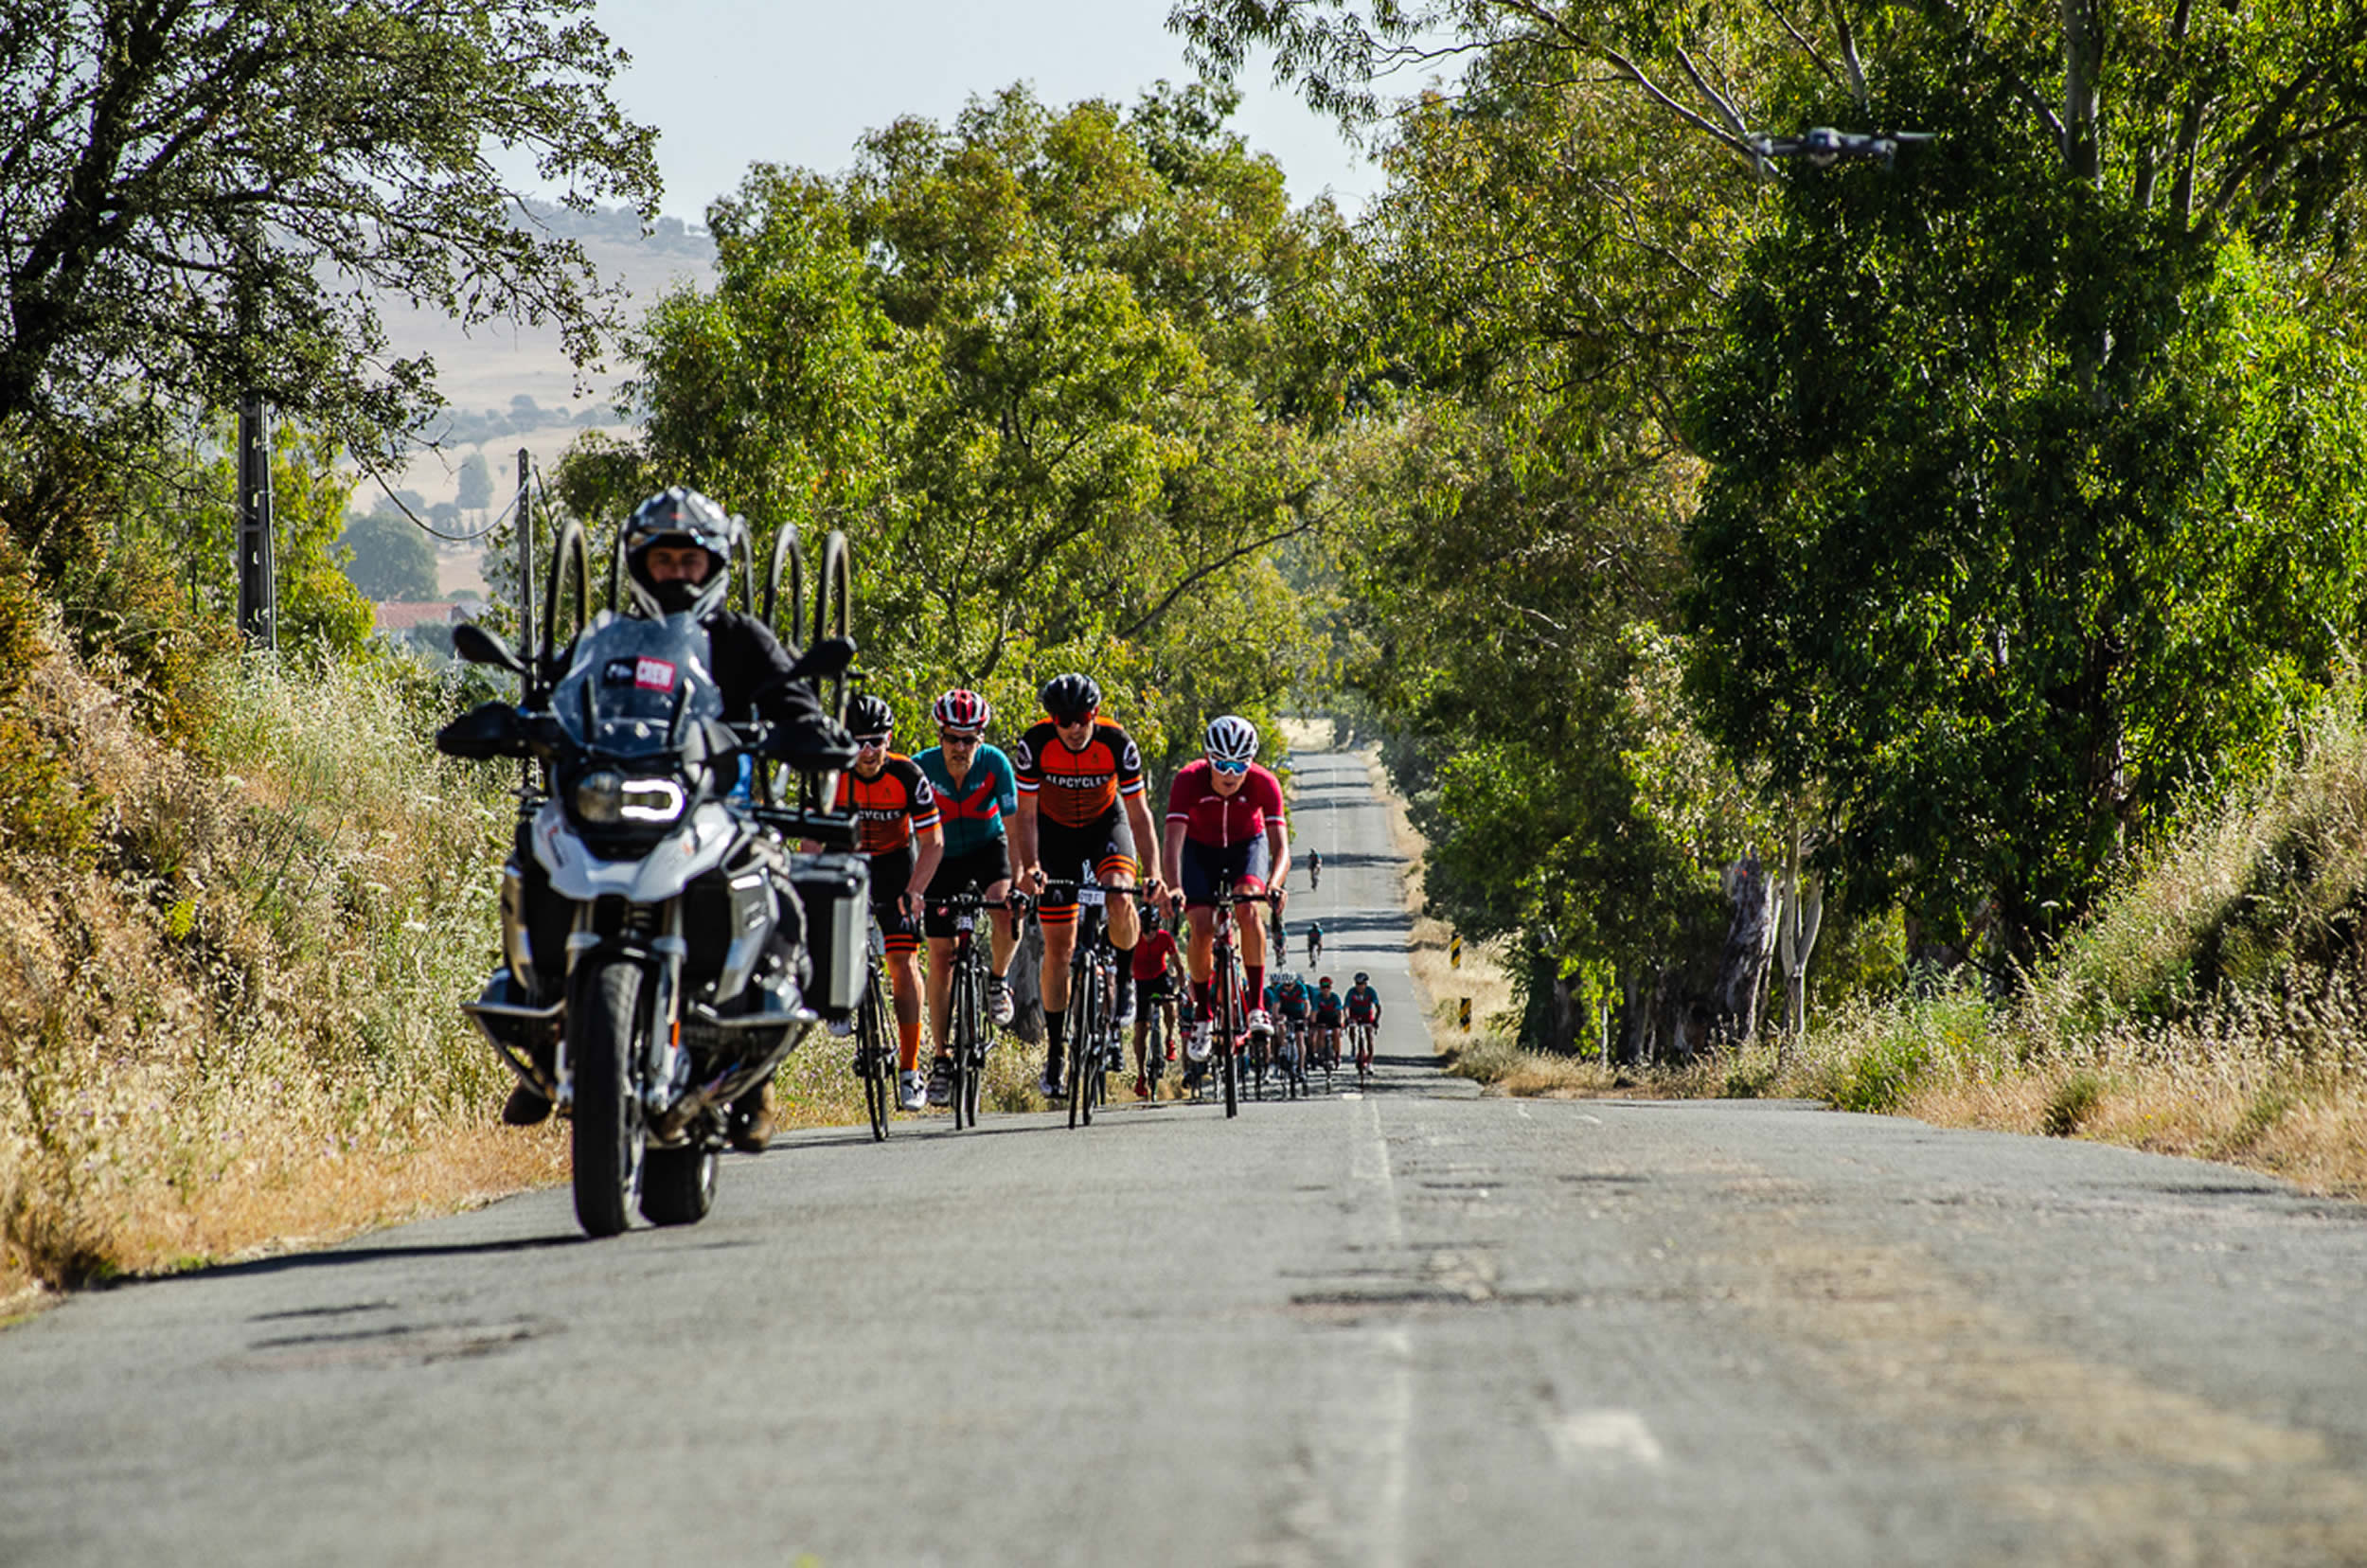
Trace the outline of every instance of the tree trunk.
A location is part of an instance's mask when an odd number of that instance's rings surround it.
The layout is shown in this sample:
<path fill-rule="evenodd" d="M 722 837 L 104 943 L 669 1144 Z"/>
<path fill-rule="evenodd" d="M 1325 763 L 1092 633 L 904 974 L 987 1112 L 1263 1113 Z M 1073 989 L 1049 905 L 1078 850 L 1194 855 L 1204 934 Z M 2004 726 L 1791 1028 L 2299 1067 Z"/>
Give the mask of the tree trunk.
<path fill-rule="evenodd" d="M 1721 1048 L 1739 1046 L 1755 1037 L 1759 1020 L 1759 1000 L 1774 951 L 1776 936 L 1776 882 L 1754 853 L 1730 866 L 1725 879 L 1731 915 L 1727 935 L 1713 993 L 1707 1042 Z"/>

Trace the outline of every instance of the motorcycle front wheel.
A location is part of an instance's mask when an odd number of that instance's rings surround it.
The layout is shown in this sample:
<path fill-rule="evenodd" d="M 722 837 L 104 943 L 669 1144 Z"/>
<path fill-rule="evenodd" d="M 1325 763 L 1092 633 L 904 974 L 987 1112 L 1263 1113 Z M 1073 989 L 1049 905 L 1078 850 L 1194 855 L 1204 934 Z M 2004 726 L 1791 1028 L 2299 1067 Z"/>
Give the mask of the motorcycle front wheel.
<path fill-rule="evenodd" d="M 632 1069 L 637 1042 L 643 975 L 638 964 L 620 959 L 605 963 L 580 978 L 568 1017 L 575 1089 L 572 1128 L 573 1191 L 578 1221 L 588 1236 L 615 1236 L 628 1228 L 641 1191 L 645 1140 L 640 1098 L 633 1086 Z"/>

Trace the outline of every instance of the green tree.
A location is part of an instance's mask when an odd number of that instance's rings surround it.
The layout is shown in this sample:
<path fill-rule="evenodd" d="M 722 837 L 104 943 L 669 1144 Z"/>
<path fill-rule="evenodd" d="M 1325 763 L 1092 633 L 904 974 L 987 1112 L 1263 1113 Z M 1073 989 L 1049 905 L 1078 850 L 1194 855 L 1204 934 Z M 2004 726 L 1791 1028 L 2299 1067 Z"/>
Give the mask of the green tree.
<path fill-rule="evenodd" d="M 389 294 L 473 324 L 503 316 L 555 323 L 578 362 L 594 355 L 614 302 L 594 285 L 578 243 L 526 226 L 488 146 L 509 149 L 580 206 L 609 195 L 650 210 L 657 191 L 650 131 L 630 123 L 606 96 L 620 58 L 590 20 L 591 0 L 494 0 L 461 9 L 404 0 L 226 0 L 198 7 L 172 0 L 0 0 L 0 97 L 12 110 L 0 132 L 0 425 L 38 417 L 89 426 L 128 400 L 224 407 L 247 390 L 358 451 L 385 449 L 436 401 L 427 360 L 390 360 L 373 299 Z"/>
<path fill-rule="evenodd" d="M 457 475 L 456 505 L 464 511 L 480 513 L 491 505 L 493 491 L 489 468 L 482 452 L 475 452 L 461 463 Z"/>
<path fill-rule="evenodd" d="M 345 573 L 365 598 L 378 601 L 428 601 L 439 597 L 436 552 L 423 532 L 404 516 L 387 509 L 350 517 L 338 543 L 351 555 Z"/>
<path fill-rule="evenodd" d="M 865 138 L 855 169 L 839 181 L 761 165 L 708 215 L 720 259 L 715 290 L 675 294 L 653 312 L 636 349 L 647 437 L 639 447 L 579 442 L 562 482 L 572 506 L 606 516 L 660 482 L 694 482 L 772 527 L 845 526 L 855 543 L 866 663 L 911 704 L 955 681 L 985 689 L 1016 720 L 1042 678 L 1072 666 L 1095 668 L 1116 693 L 1159 693 L 1151 712 L 1128 711 L 1156 750 L 1170 735 L 1196 741 L 1204 704 L 1267 714 L 1293 677 L 1297 615 L 1272 555 L 1322 519 L 1315 447 L 1341 399 L 1324 381 L 1326 337 L 1294 329 L 1315 320 L 1345 234 L 1329 209 L 1291 210 L 1277 168 L 1222 127 L 1231 102 L 1195 90 L 1153 93 L 1130 112 L 1095 100 L 1054 112 L 1019 88 L 971 105 L 950 129 L 908 118 Z"/>
<path fill-rule="evenodd" d="M 1693 690 L 1714 733 L 1789 797 L 1827 800 L 1838 816 L 1828 853 L 1866 898 L 1906 897 L 1936 950 L 1963 954 L 1985 932 L 1997 953 L 2027 958 L 2040 928 L 2077 910 L 2110 863 L 2182 787 L 2250 766 L 2358 631 L 2356 267 L 2367 111 L 2367 14 L 2355 8 L 2100 8 L 2087 0 L 1966 11 L 1941 0 L 1786 17 L 1759 9 L 1507 0 L 1316 0 L 1301 7 L 1216 0 L 1178 6 L 1173 18 L 1220 80 L 1265 48 L 1315 103 L 1357 121 L 1380 112 L 1379 73 L 1422 58 L 1477 60 L 1455 113 L 1484 123 L 1504 116 L 1504 83 L 1604 82 L 1634 124 L 1753 168 L 1759 133 L 1820 124 L 1935 133 L 1895 168 L 1793 169 L 1729 197 L 1723 225 L 1753 244 L 1704 356 L 1684 363 L 1682 438 L 1708 460 L 1703 510 L 1686 531 Z M 1551 165 L 1588 142 L 1538 139 L 1536 157 Z M 1512 102 L 1512 125 L 1543 130 L 1531 98 Z M 1517 278 L 1536 258 L 1504 251 L 1504 275 Z M 1672 269 L 1695 264 L 1690 241 L 1665 250 Z"/>

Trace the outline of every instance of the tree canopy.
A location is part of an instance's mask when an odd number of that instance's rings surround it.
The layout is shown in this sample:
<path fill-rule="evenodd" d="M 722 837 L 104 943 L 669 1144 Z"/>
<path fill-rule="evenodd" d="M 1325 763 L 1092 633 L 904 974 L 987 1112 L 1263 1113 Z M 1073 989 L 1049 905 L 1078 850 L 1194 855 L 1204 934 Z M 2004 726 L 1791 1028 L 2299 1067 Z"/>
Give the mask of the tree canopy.
<path fill-rule="evenodd" d="M 1030 707 L 1040 681 L 1066 668 L 1095 668 L 1115 689 L 1157 693 L 1153 714 L 1130 714 L 1155 750 L 1172 729 L 1191 743 L 1207 710 L 1267 712 L 1291 681 L 1296 615 L 1272 557 L 1312 529 L 1324 505 L 1310 443 L 1341 408 L 1323 351 L 1344 228 L 1327 207 L 1290 209 L 1279 169 L 1223 127 L 1231 101 L 1195 89 L 1153 92 L 1129 110 L 1095 99 L 1055 110 L 1018 87 L 974 103 L 949 128 L 909 117 L 870 135 L 842 179 L 761 165 L 707 216 L 720 252 L 716 288 L 673 294 L 654 311 L 635 347 L 647 439 L 630 453 L 589 442 L 570 456 L 567 492 L 581 511 L 614 516 L 637 490 L 678 480 L 701 486 L 771 528 L 844 526 L 855 542 L 868 660 L 911 702 L 955 682 L 991 691 L 1004 708 Z"/>
<path fill-rule="evenodd" d="M 501 316 L 555 323 L 578 362 L 592 357 L 614 314 L 574 240 L 535 230 L 491 152 L 521 158 L 579 205 L 608 197 L 651 211 L 657 191 L 650 131 L 629 122 L 606 94 L 622 57 L 591 22 L 592 0 L 489 0 L 468 7 L 392 0 L 0 0 L 0 98 L 11 110 L 0 132 L 0 422 L 44 418 L 87 426 L 132 403 L 222 408 L 248 390 L 356 450 L 385 448 L 435 404 L 431 364 L 390 357 L 374 301 L 392 296 L 476 325 Z"/>

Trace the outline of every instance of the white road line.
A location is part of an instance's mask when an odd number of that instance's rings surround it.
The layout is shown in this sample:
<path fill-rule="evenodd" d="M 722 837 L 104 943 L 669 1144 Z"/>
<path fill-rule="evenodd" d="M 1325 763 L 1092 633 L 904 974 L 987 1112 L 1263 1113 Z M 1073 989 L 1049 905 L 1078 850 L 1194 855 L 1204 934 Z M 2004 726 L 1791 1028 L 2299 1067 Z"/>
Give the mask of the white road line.
<path fill-rule="evenodd" d="M 1568 1470 L 1598 1470 L 1609 1464 L 1632 1463 L 1654 1467 L 1664 1464 L 1664 1452 L 1639 1413 L 1631 1410 L 1598 1409 L 1548 1417 L 1542 1421 L 1546 1434 L 1559 1463 Z"/>
<path fill-rule="evenodd" d="M 1415 1403 L 1413 1343 L 1410 1327 L 1398 1325 L 1379 1331 L 1377 1347 L 1389 1363 L 1387 1393 L 1378 1434 L 1383 1462 L 1368 1560 L 1379 1568 L 1398 1568 L 1405 1560 L 1405 1524 L 1410 1469 L 1410 1443 Z"/>
<path fill-rule="evenodd" d="M 1405 1527 L 1415 1397 L 1413 1337 L 1410 1325 L 1395 1324 L 1374 1331 L 1374 1353 L 1382 1363 L 1374 1435 L 1380 1462 L 1380 1476 L 1362 1560 L 1382 1568 L 1398 1568 L 1405 1560 Z M 1352 1157 L 1351 1178 L 1376 1187 L 1385 1243 L 1393 1249 L 1404 1246 L 1404 1227 L 1378 1100 L 1362 1100 L 1351 1116 L 1360 1132 Z"/>

